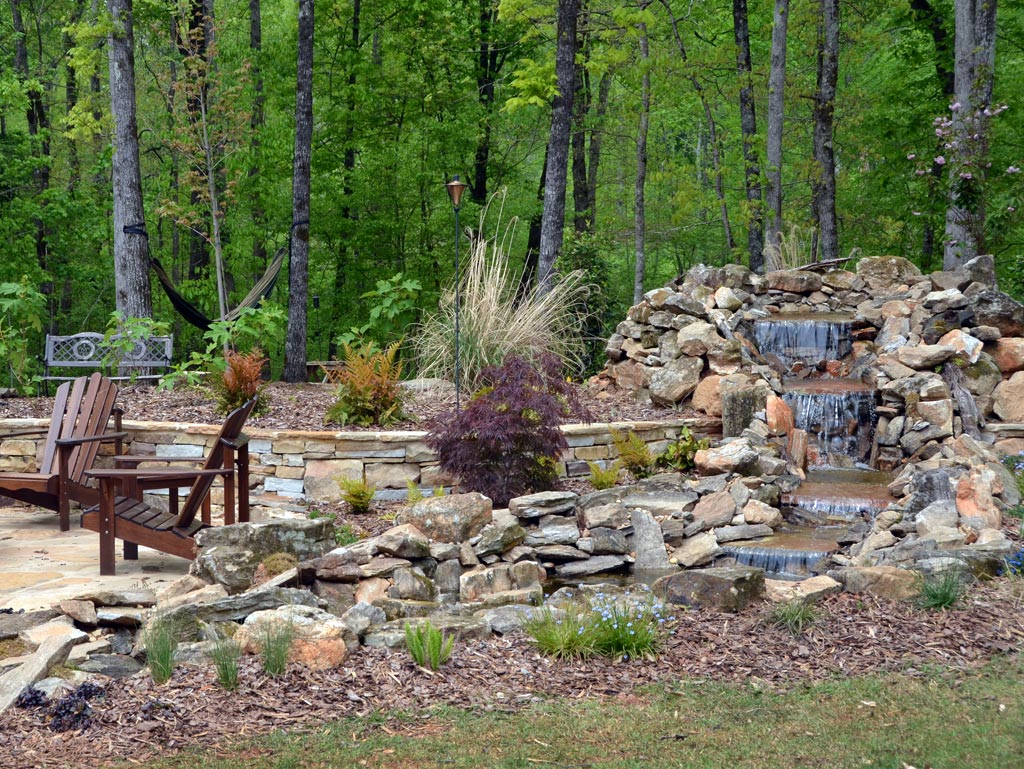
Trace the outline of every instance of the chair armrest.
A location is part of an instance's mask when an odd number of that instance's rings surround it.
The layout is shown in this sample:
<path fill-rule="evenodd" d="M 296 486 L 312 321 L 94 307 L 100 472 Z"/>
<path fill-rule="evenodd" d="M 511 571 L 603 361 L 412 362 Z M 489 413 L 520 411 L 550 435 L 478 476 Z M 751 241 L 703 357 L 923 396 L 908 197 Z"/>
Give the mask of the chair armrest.
<path fill-rule="evenodd" d="M 137 465 L 143 462 L 163 463 L 182 462 L 202 463 L 206 461 L 206 457 L 167 457 L 151 455 L 118 455 L 113 457 L 114 465 L 129 464 Z"/>
<path fill-rule="evenodd" d="M 123 440 L 128 436 L 128 432 L 118 432 L 114 433 L 107 433 L 91 436 L 76 438 L 57 439 L 55 442 L 58 447 L 73 447 L 82 444 L 107 441 L 112 440 Z"/>
<path fill-rule="evenodd" d="M 232 468 L 194 469 L 159 468 L 153 469 L 145 468 L 137 469 L 95 469 L 87 470 L 85 474 L 90 477 L 96 478 L 102 485 L 122 480 L 134 480 L 140 489 L 180 488 L 192 485 L 198 478 L 221 475 L 228 476 L 234 473 Z"/>

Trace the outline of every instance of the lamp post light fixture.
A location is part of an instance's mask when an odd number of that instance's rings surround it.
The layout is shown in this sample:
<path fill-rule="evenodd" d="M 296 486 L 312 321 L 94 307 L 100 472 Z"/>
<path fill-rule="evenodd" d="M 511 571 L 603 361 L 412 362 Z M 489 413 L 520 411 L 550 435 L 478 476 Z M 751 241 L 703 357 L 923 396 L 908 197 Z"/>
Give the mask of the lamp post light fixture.
<path fill-rule="evenodd" d="M 459 216 L 462 197 L 469 184 L 461 181 L 456 174 L 445 186 L 453 208 L 455 220 L 455 319 L 454 340 L 454 346 L 455 364 L 454 373 L 456 396 L 456 414 L 460 409 L 460 297 L 461 285 L 459 261 L 459 237 L 460 233 Z"/>

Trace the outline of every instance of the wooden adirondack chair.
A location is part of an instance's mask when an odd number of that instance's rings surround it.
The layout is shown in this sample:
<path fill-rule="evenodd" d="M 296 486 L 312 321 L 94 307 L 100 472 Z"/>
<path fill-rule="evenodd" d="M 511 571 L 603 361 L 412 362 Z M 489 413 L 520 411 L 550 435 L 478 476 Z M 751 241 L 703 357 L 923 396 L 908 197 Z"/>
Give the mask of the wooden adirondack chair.
<path fill-rule="evenodd" d="M 115 469 L 92 469 L 86 474 L 99 480 L 99 504 L 82 513 L 81 527 L 100 533 L 100 573 L 107 576 L 115 573 L 115 540 L 124 540 L 124 559 L 136 560 L 140 545 L 191 560 L 195 558 L 194 533 L 211 525 L 210 494 L 215 478 L 224 477 L 224 523 L 235 523 L 236 489 L 239 522 L 248 522 L 249 515 L 247 438 L 241 431 L 255 404 L 254 399 L 229 414 L 202 468 L 138 467 L 141 463 L 197 462 L 201 459 L 130 456 L 117 457 Z M 143 491 L 169 489 L 169 508 L 166 512 L 143 501 Z M 187 499 L 180 505 L 178 489 L 189 488 Z"/>
<path fill-rule="evenodd" d="M 60 531 L 67 531 L 70 527 L 70 501 L 74 500 L 86 505 L 96 505 L 99 500 L 98 490 L 85 484 L 84 473 L 92 467 L 101 442 L 114 441 L 116 454 L 121 452 L 121 442 L 126 434 L 121 432 L 121 410 L 114 407 L 118 386 L 98 373 L 61 384 L 57 389 L 55 403 L 49 427 L 11 432 L 0 436 L 6 438 L 45 434 L 45 446 L 38 472 L 0 472 L 0 495 L 9 497 L 58 512 Z M 114 418 L 114 432 L 105 432 L 112 414 Z"/>

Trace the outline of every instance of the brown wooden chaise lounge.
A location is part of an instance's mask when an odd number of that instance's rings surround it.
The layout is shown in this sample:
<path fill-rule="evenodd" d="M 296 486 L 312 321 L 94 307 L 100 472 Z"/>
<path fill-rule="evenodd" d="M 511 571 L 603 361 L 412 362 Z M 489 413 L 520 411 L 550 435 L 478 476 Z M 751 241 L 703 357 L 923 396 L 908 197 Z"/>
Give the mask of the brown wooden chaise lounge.
<path fill-rule="evenodd" d="M 245 523 L 249 518 L 248 461 L 247 438 L 241 431 L 255 404 L 253 399 L 229 414 L 201 468 L 137 467 L 142 463 L 198 462 L 203 460 L 174 457 L 132 456 L 116 457 L 114 469 L 95 469 L 86 473 L 99 481 L 99 504 L 82 513 L 81 527 L 100 533 L 100 573 L 107 576 L 115 574 L 115 539 L 123 539 L 125 560 L 137 559 L 139 545 L 191 560 L 195 558 L 195 532 L 211 525 L 210 493 L 217 476 L 224 476 L 224 524 L 234 524 L 237 491 L 238 520 Z M 143 501 L 143 492 L 155 489 L 169 489 L 168 511 Z M 179 505 L 180 488 L 189 488 L 187 498 Z"/>
<path fill-rule="evenodd" d="M 125 435 L 121 430 L 121 411 L 114 406 L 118 386 L 98 373 L 61 384 L 57 389 L 54 406 L 49 427 L 14 431 L 1 435 L 2 439 L 45 434 L 45 443 L 38 472 L 0 472 L 0 496 L 5 496 L 58 512 L 60 531 L 67 531 L 70 527 L 70 501 L 74 500 L 84 505 L 96 505 L 99 500 L 98 489 L 86 485 L 85 473 L 92 467 L 101 442 L 111 441 L 115 442 L 115 453 L 121 453 L 121 442 Z M 114 420 L 114 432 L 106 432 L 111 415 Z"/>

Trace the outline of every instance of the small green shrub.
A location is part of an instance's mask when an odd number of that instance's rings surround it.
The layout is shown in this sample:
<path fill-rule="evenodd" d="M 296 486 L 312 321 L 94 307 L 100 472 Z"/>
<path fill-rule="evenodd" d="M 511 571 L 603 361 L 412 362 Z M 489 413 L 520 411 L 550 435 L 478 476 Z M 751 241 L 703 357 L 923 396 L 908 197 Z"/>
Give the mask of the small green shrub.
<path fill-rule="evenodd" d="M 342 479 L 338 480 L 343 500 L 348 503 L 355 513 L 364 514 L 368 512 L 376 491 L 376 487 L 362 479 Z"/>
<path fill-rule="evenodd" d="M 21 394 L 33 393 L 38 377 L 32 375 L 32 368 L 36 361 L 34 351 L 38 351 L 42 344 L 43 323 L 46 318 L 46 297 L 36 290 L 35 282 L 23 275 L 19 282 L 0 282 L 0 361 L 10 373 L 14 384 Z"/>
<path fill-rule="evenodd" d="M 678 436 L 656 460 L 657 466 L 667 468 L 680 472 L 687 472 L 694 469 L 694 458 L 697 451 L 709 448 L 711 441 L 707 438 L 697 439 L 687 427 L 683 425 Z"/>
<path fill-rule="evenodd" d="M 631 430 L 627 432 L 612 430 L 611 434 L 614 445 L 619 455 L 619 460 L 624 468 L 635 478 L 639 480 L 649 476 L 655 463 L 655 458 L 649 447 L 636 433 Z"/>
<path fill-rule="evenodd" d="M 799 636 L 818 619 L 818 611 L 812 603 L 798 599 L 776 605 L 770 614 L 773 624 L 785 628 L 794 636 Z"/>
<path fill-rule="evenodd" d="M 240 645 L 232 639 L 221 639 L 216 643 L 211 653 L 211 657 L 214 664 L 217 683 L 226 690 L 232 691 L 238 687 L 239 665 L 242 650 Z"/>
<path fill-rule="evenodd" d="M 546 607 L 531 615 L 523 626 L 524 631 L 529 635 L 533 643 L 543 654 L 558 659 L 581 659 L 591 656 L 594 652 L 593 636 L 588 632 L 588 625 L 585 615 L 573 609 L 567 609 L 563 612 L 556 613 Z"/>
<path fill-rule="evenodd" d="M 355 543 L 360 540 L 360 536 L 355 531 L 349 524 L 343 524 L 335 528 L 335 540 L 337 545 L 344 546 Z"/>
<path fill-rule="evenodd" d="M 921 608 L 928 609 L 945 609 L 954 606 L 962 598 L 964 591 L 964 585 L 959 575 L 953 571 L 946 571 L 939 575 L 928 577 L 922 580 L 918 602 Z"/>
<path fill-rule="evenodd" d="M 450 657 L 454 644 L 454 636 L 444 634 L 428 620 L 415 626 L 406 622 L 404 628 L 407 648 L 417 665 L 434 670 L 439 669 Z"/>
<path fill-rule="evenodd" d="M 269 676 L 277 676 L 283 674 L 286 670 L 291 644 L 295 635 L 294 627 L 289 623 L 266 623 L 259 633 L 258 643 L 262 667 Z"/>
<path fill-rule="evenodd" d="M 181 630 L 176 623 L 161 617 L 156 617 L 147 625 L 143 635 L 146 652 L 146 660 L 152 680 L 160 685 L 170 679 L 175 666 L 175 653 L 178 647 Z"/>
<path fill-rule="evenodd" d="M 424 499 L 424 495 L 420 487 L 415 481 L 409 480 L 407 483 L 407 502 L 410 504 L 414 504 Z"/>
<path fill-rule="evenodd" d="M 343 344 L 344 367 L 339 376 L 339 385 L 335 394 L 336 400 L 325 416 L 325 422 L 342 425 L 353 424 L 365 426 L 376 425 L 384 426 L 404 419 L 403 407 L 403 392 L 400 384 L 402 364 L 397 355 L 400 342 L 395 342 L 382 351 L 376 351 L 366 345 L 356 348 Z"/>
<path fill-rule="evenodd" d="M 616 460 L 603 469 L 597 462 L 588 462 L 590 472 L 588 479 L 592 486 L 597 490 L 607 489 L 615 486 L 622 466 L 620 461 Z"/>

